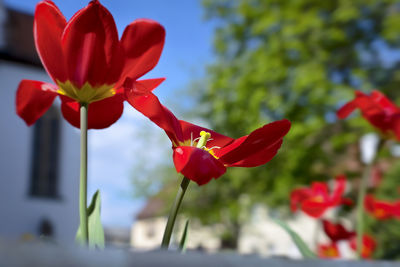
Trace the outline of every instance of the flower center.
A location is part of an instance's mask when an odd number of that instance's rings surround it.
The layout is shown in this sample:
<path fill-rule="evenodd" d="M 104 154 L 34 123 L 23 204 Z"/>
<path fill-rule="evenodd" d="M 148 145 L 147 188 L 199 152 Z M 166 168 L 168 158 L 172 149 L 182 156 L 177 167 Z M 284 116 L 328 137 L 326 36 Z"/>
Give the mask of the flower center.
<path fill-rule="evenodd" d="M 375 217 L 380 218 L 384 217 L 386 214 L 386 213 L 383 209 L 379 209 L 379 208 L 375 210 L 374 213 Z"/>
<path fill-rule="evenodd" d="M 207 148 L 206 145 L 207 141 L 211 138 L 211 134 L 210 133 L 205 131 L 201 131 L 200 134 L 200 138 L 196 146 L 198 148 L 200 148 L 210 153 L 214 158 L 218 159 L 218 158 L 213 150 L 215 148 L 220 148 L 218 147 Z"/>
<path fill-rule="evenodd" d="M 333 248 L 335 247 L 331 247 L 329 248 L 325 251 L 326 255 L 326 256 L 331 257 L 337 257 L 339 256 L 338 253 L 337 249 Z"/>
<path fill-rule="evenodd" d="M 77 102 L 89 104 L 115 95 L 115 90 L 112 85 L 105 84 L 97 87 L 93 87 L 87 82 L 80 88 L 78 88 L 74 85 L 68 80 L 64 83 L 57 81 L 57 83 L 59 88 L 57 92 L 60 94 L 67 96 L 77 101 Z"/>
<path fill-rule="evenodd" d="M 313 197 L 310 199 L 315 202 L 320 203 L 324 202 L 324 198 L 320 195 Z"/>

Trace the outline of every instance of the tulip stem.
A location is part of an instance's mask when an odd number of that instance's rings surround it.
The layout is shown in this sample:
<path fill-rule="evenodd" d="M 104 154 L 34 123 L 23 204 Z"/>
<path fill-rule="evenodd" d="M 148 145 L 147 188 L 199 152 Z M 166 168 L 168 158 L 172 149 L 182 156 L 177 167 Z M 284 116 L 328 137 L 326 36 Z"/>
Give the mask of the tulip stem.
<path fill-rule="evenodd" d="M 357 247 L 357 254 L 358 258 L 362 258 L 362 249 L 363 245 L 362 238 L 363 240 L 364 216 L 364 199 L 366 194 L 367 186 L 368 181 L 371 174 L 372 164 L 367 164 L 364 169 L 360 184 L 357 202 L 357 231 L 356 229 L 357 235 L 356 243 Z"/>
<path fill-rule="evenodd" d="M 171 208 L 168 218 L 162 241 L 161 248 L 168 249 L 173 229 L 177 215 L 179 209 L 184 196 L 187 189 L 190 181 L 187 177 L 183 177 L 181 184 L 179 188 L 174 202 Z"/>
<path fill-rule="evenodd" d="M 89 237 L 88 232 L 88 227 L 87 204 L 87 141 L 88 119 L 88 104 L 81 103 L 80 108 L 80 115 L 81 143 L 80 152 L 81 156 L 80 161 L 80 191 L 79 195 L 80 197 L 79 202 L 80 222 L 81 236 L 82 234 L 84 244 L 87 245 Z"/>

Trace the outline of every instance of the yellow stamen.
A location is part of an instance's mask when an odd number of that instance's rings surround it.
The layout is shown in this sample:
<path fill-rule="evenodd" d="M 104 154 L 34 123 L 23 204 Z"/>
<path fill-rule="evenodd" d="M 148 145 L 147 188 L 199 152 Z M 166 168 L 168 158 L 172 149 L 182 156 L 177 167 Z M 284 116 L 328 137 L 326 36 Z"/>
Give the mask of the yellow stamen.
<path fill-rule="evenodd" d="M 105 84 L 100 86 L 94 87 L 87 82 L 80 88 L 78 88 L 74 85 L 68 80 L 63 83 L 57 80 L 57 83 L 59 88 L 57 92 L 60 94 L 67 96 L 81 103 L 87 103 L 87 104 L 101 100 L 115 95 L 115 90 L 112 85 Z"/>
<path fill-rule="evenodd" d="M 211 149 L 205 148 L 204 149 L 204 150 L 210 153 L 214 158 L 218 159 L 220 158 L 216 156 L 214 150 L 210 148 Z"/>

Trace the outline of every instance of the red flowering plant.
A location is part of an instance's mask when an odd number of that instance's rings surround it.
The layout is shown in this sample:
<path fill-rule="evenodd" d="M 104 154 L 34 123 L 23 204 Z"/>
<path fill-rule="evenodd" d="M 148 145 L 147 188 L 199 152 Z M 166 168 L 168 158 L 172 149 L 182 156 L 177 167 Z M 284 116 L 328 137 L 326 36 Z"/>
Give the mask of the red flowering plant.
<path fill-rule="evenodd" d="M 357 212 L 357 238 L 355 242 L 357 241 L 357 254 L 361 257 L 363 252 L 362 243 L 364 239 L 363 229 L 364 227 L 364 209 L 375 217 L 380 220 L 397 217 L 398 204 L 379 201 L 375 200 L 371 195 L 365 196 L 367 191 L 368 181 L 374 187 L 378 187 L 382 179 L 382 175 L 373 165 L 377 154 L 382 147 L 383 143 L 375 134 L 366 134 L 360 140 L 361 161 L 365 164 L 361 180 L 358 187 Z M 372 125 L 380 131 L 385 139 L 394 139 L 400 142 L 400 108 L 398 107 L 381 92 L 374 90 L 371 94 L 367 95 L 359 91 L 355 91 L 355 98 L 346 104 L 337 111 L 338 118 L 347 118 L 356 108 L 360 109 L 362 116 Z"/>
<path fill-rule="evenodd" d="M 22 80 L 16 94 L 16 110 L 18 115 L 30 126 L 42 116 L 50 107 L 57 96 L 61 98 L 61 110 L 64 117 L 70 124 L 81 129 L 80 218 L 80 224 L 77 235 L 77 240 L 84 244 L 104 246 L 104 237 L 100 222 L 100 213 L 87 206 L 87 130 L 106 128 L 118 120 L 123 111 L 124 94 L 122 85 L 127 77 L 133 83 L 154 88 L 164 79 L 136 80 L 155 67 L 162 52 L 165 36 L 165 29 L 158 23 L 148 19 L 137 19 L 126 27 L 120 40 L 114 20 L 109 11 L 96 0 L 92 0 L 88 5 L 77 12 L 68 22 L 54 3 L 50 1 L 42 1 L 37 4 L 34 16 L 34 38 L 37 51 L 44 67 L 55 84 L 38 81 Z M 100 194 L 96 192 L 90 206 L 99 209 Z M 88 228 L 88 217 L 98 216 L 90 223 L 95 229 Z"/>
<path fill-rule="evenodd" d="M 328 244 L 318 244 L 317 249 L 317 253 L 318 257 L 323 258 L 340 258 L 341 256 L 339 250 L 339 249 L 336 243 L 330 243 Z"/>
<path fill-rule="evenodd" d="M 336 207 L 342 204 L 351 204 L 352 202 L 350 199 L 342 197 L 345 192 L 346 184 L 346 177 L 343 175 L 338 175 L 335 179 L 334 187 L 331 194 L 329 194 L 328 186 L 326 183 L 318 182 L 313 182 L 310 188 L 306 187 L 296 189 L 291 192 L 290 199 L 290 206 L 293 213 L 299 208 L 308 215 L 315 218 L 318 218 L 322 216 L 326 210 Z"/>
<path fill-rule="evenodd" d="M 317 253 L 320 258 L 340 258 L 341 256 L 340 251 L 338 247 L 337 242 L 345 240 L 350 240 L 357 234 L 353 231 L 348 231 L 342 224 L 338 223 L 333 223 L 327 220 L 322 220 L 323 228 L 325 233 L 329 238 L 331 242 L 327 244 L 319 244 L 317 247 Z"/>
<path fill-rule="evenodd" d="M 364 207 L 367 212 L 368 213 L 374 217 L 379 220 L 382 220 L 396 218 L 400 218 L 400 201 L 391 202 L 383 201 L 375 199 L 372 195 L 367 195 L 364 199 Z"/>
<path fill-rule="evenodd" d="M 172 112 L 162 105 L 156 96 L 146 87 L 132 83 L 128 78 L 125 84 L 126 100 L 135 108 L 157 125 L 164 130 L 171 141 L 173 152 L 173 161 L 177 172 L 184 175 L 176 200 L 170 214 L 167 224 L 162 244 L 163 247 L 168 247 L 174 221 L 182 199 L 190 180 L 194 181 L 199 185 L 203 185 L 209 183 L 213 178 L 216 179 L 225 173 L 227 167 L 253 167 L 265 164 L 275 156 L 281 146 L 283 138 L 288 132 L 290 128 L 290 122 L 285 119 L 267 124 L 255 130 L 248 135 L 236 139 L 222 135 L 209 129 L 192 124 L 182 120 L 178 120 Z"/>
<path fill-rule="evenodd" d="M 382 93 L 376 90 L 375 90 L 369 95 L 365 94 L 360 91 L 355 91 L 355 98 L 340 108 L 337 112 L 338 117 L 342 119 L 348 117 L 354 110 L 358 108 L 361 112 L 363 117 L 375 127 L 379 129 L 382 133 L 389 137 L 393 136 L 395 139 L 400 140 L 400 108 L 393 103 Z"/>
<path fill-rule="evenodd" d="M 361 257 L 367 259 L 371 258 L 373 253 L 375 250 L 377 245 L 375 239 L 372 237 L 368 235 L 364 234 L 362 238 Z M 358 250 L 357 242 L 356 238 L 353 238 L 350 242 L 350 247 L 354 250 Z"/>

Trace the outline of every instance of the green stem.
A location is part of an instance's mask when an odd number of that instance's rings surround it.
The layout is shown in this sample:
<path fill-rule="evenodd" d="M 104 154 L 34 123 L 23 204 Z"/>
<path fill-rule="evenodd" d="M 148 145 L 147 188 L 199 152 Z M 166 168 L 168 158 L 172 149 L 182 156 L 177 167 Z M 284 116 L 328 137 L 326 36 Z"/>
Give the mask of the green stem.
<path fill-rule="evenodd" d="M 80 161 L 80 191 L 79 195 L 80 197 L 79 201 L 80 223 L 80 227 L 82 236 L 86 245 L 88 244 L 88 227 L 87 204 L 87 140 L 88 118 L 88 104 L 80 104 L 80 118 L 81 140 L 81 145 L 80 152 L 81 156 Z"/>
<path fill-rule="evenodd" d="M 183 177 L 180 187 L 178 188 L 178 192 L 170 212 L 169 215 L 166 227 L 164 233 L 161 246 L 163 248 L 168 249 L 173 229 L 177 215 L 179 209 L 183 198 L 188 186 L 190 181 L 187 177 Z"/>
<path fill-rule="evenodd" d="M 362 240 L 363 236 L 364 220 L 364 200 L 366 193 L 368 180 L 370 176 L 372 167 L 372 163 L 365 166 L 360 185 L 357 202 L 357 241 L 357 254 L 360 259 L 363 245 Z"/>

